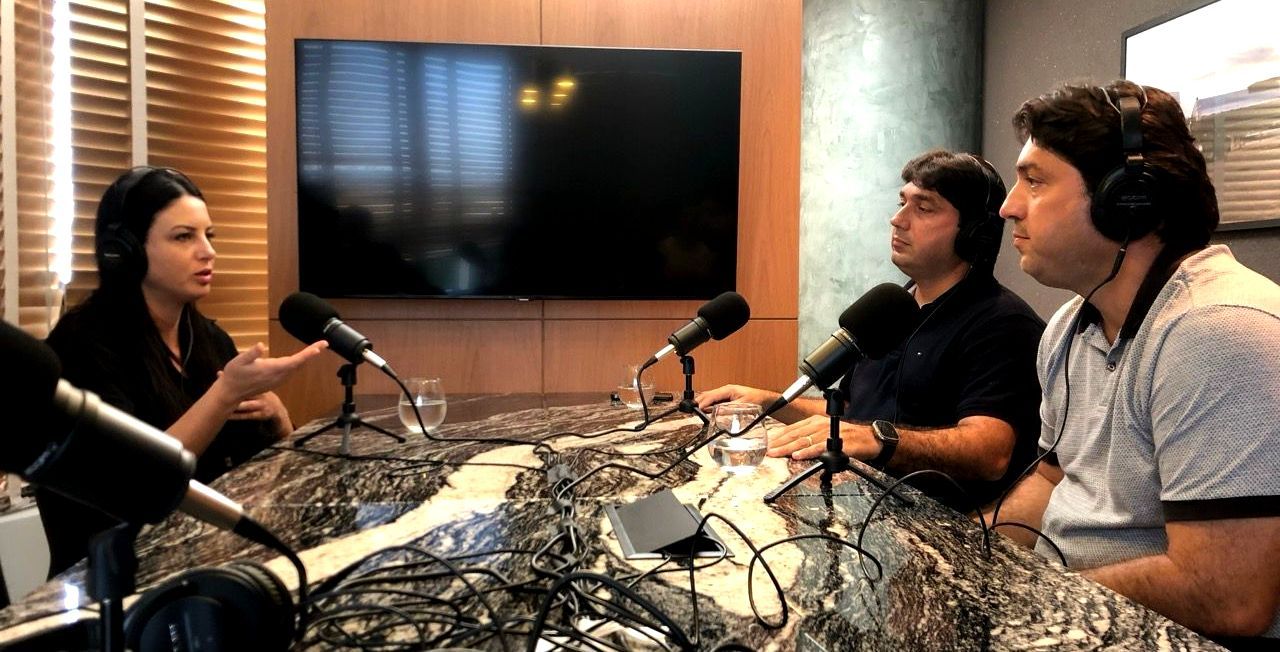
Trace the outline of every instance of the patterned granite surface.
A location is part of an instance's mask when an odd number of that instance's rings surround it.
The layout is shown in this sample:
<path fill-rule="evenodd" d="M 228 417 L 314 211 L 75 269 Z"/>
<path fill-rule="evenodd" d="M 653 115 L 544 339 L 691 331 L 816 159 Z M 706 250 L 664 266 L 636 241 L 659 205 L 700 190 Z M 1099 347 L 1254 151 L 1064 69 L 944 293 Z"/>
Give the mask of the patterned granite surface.
<path fill-rule="evenodd" d="M 579 545 L 573 568 L 634 581 L 634 590 L 660 608 L 704 650 L 735 642 L 755 649 L 810 650 L 1218 649 L 1213 643 L 996 535 L 988 553 L 976 523 L 917 494 L 882 502 L 863 536 L 862 547 L 883 565 L 881 579 L 873 562 L 850 547 L 879 490 L 855 476 L 839 477 L 833 490 L 825 493 L 814 478 L 768 507 L 759 498 L 804 465 L 769 459 L 752 475 L 728 475 L 702 449 L 657 481 L 610 467 L 575 486 L 572 504 Z M 580 475 L 604 462 L 626 463 L 651 472 L 667 466 L 702 435 L 695 420 L 678 414 L 643 431 L 587 438 L 559 433 L 594 433 L 637 420 L 638 414 L 602 403 L 556 406 L 541 397 L 511 396 L 451 400 L 449 418 L 437 437 L 542 441 L 541 446 L 469 441 L 429 441 L 419 436 L 404 444 L 356 434 L 353 453 L 385 459 L 352 460 L 335 457 L 339 436 L 321 435 L 304 451 L 284 447 L 268 451 L 213 484 L 301 553 L 314 587 L 370 554 L 393 545 L 414 545 L 439 556 L 483 553 L 465 563 L 491 570 L 474 582 L 550 584 L 536 574 L 537 555 L 561 530 L 544 468 L 561 462 Z M 749 573 L 750 549 L 722 520 L 710 523 L 731 549 L 731 558 L 700 560 L 694 577 L 698 597 L 695 621 L 688 569 L 675 562 L 624 560 L 604 507 L 653 494 L 670 487 L 681 501 L 731 520 L 758 548 L 787 537 L 828 532 L 846 544 L 811 537 L 771 547 L 763 553 L 787 598 L 787 618 L 782 625 L 782 607 L 759 564 Z M 143 532 L 138 540 L 139 586 L 148 587 L 186 569 L 238 559 L 262 560 L 287 583 L 296 582 L 290 565 L 269 551 L 180 515 Z M 0 643 L 73 617 L 84 601 L 82 564 L 0 614 Z M 535 592 L 486 591 L 490 610 L 527 628 L 543 597 Z M 364 414 L 383 427 L 401 430 L 393 408 Z M 360 568 L 380 569 L 405 556 L 375 556 Z M 323 650 L 341 646 L 313 635 L 305 647 Z M 478 647 L 501 649 L 492 638 L 474 642 Z M 404 627 L 389 638 L 418 636 Z M 764 623 L 752 616 L 751 592 Z M 509 635 L 510 644 L 523 648 L 523 637 Z M 461 591 L 460 586 L 438 588 L 442 595 Z"/>

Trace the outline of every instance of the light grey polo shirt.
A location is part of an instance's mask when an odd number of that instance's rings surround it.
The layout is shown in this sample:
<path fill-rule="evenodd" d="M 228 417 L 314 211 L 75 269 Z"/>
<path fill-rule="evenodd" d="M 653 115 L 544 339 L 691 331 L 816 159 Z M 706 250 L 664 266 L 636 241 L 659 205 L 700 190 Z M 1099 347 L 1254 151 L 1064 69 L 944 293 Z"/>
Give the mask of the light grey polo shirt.
<path fill-rule="evenodd" d="M 1041 339 L 1037 367 L 1043 391 L 1041 448 L 1053 445 L 1065 408 L 1067 421 L 1054 452 L 1065 476 L 1050 496 L 1041 528 L 1062 550 L 1071 568 L 1086 569 L 1166 552 L 1165 521 L 1280 515 L 1280 286 L 1238 263 L 1225 246 L 1214 245 L 1185 258 L 1152 300 L 1148 311 L 1133 313 L 1114 344 L 1108 343 L 1097 320 L 1084 319 L 1079 330 L 1072 328 L 1084 301 L 1078 296 L 1057 311 Z M 1068 342 L 1073 340 L 1069 351 L 1070 407 L 1066 408 Z M 1279 613 L 1266 636 L 1280 636 Z M 1056 556 L 1042 540 L 1036 548 L 1044 556 Z M 1142 292 L 1131 312 L 1142 310 Z M 1097 311 L 1085 305 L 1086 316 Z"/>

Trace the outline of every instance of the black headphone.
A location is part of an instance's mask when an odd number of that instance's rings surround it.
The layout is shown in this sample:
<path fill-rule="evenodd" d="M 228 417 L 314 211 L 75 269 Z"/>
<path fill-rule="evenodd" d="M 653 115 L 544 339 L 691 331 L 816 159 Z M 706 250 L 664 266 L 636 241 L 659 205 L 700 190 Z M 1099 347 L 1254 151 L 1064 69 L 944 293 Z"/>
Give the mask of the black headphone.
<path fill-rule="evenodd" d="M 138 281 L 145 277 L 147 266 L 144 245 L 128 227 L 128 216 L 125 211 L 130 191 L 144 180 L 163 169 L 149 166 L 137 166 L 116 180 L 107 190 L 99 207 L 97 218 L 101 222 L 104 218 L 114 220 L 98 228 L 95 255 L 100 275 L 119 278 L 123 280 Z M 109 207 L 114 208 L 114 215 L 107 215 L 103 209 Z"/>
<path fill-rule="evenodd" d="M 1143 158 L 1143 137 L 1141 129 L 1141 112 L 1143 103 L 1135 96 L 1118 96 L 1118 106 L 1107 90 L 1101 89 L 1107 100 L 1119 114 L 1124 158 L 1123 164 L 1111 169 L 1100 181 L 1092 197 L 1091 216 L 1095 228 L 1108 239 L 1118 242 L 1125 242 L 1142 237 L 1155 229 L 1159 220 L 1153 207 L 1153 195 L 1158 183 L 1154 170 Z"/>
<path fill-rule="evenodd" d="M 999 215 L 999 206 L 991 207 L 992 188 L 997 186 L 998 174 L 990 164 L 971 154 L 964 153 L 960 155 L 969 158 L 979 170 L 986 182 L 986 196 L 983 203 L 984 215 L 963 225 L 957 234 L 954 243 L 954 251 L 959 258 L 972 264 L 993 263 L 999 251 L 1003 234 L 1004 221 Z"/>
<path fill-rule="evenodd" d="M 127 612 L 124 619 L 124 636 L 127 649 L 143 652 L 179 649 L 226 650 L 288 650 L 296 632 L 295 608 L 289 592 L 281 580 L 263 565 L 249 561 L 234 561 L 224 566 L 187 571 L 146 592 Z"/>

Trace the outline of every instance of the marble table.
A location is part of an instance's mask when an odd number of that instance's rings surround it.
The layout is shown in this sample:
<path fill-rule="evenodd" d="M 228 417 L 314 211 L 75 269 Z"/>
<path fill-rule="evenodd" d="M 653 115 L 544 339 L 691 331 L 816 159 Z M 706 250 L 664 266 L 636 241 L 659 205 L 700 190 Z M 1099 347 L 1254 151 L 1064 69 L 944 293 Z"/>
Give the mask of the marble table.
<path fill-rule="evenodd" d="M 1212 642 L 995 534 L 987 547 L 976 522 L 910 490 L 908 502 L 890 498 L 879 505 L 862 539 L 862 547 L 880 562 L 883 576 L 851 546 L 813 537 L 768 548 L 763 556 L 786 594 L 786 615 L 760 565 L 748 572 L 751 550 L 722 520 L 710 523 L 731 549 L 731 558 L 698 560 L 695 572 L 697 611 L 695 624 L 689 569 L 676 561 L 625 560 L 604 509 L 670 488 L 681 501 L 729 519 L 759 547 L 795 535 L 827 533 L 852 543 L 880 490 L 851 474 L 838 477 L 833 489 L 824 491 L 815 477 L 769 506 L 760 497 L 806 465 L 770 458 L 754 473 L 733 476 L 716 467 L 704 448 L 657 480 L 611 468 L 590 477 L 573 488 L 570 515 L 579 551 L 570 561 L 552 557 L 563 568 L 627 579 L 634 592 L 660 609 L 701 649 L 855 650 L 1220 649 Z M 576 437 L 638 422 L 639 413 L 592 396 L 501 395 L 450 399 L 447 421 L 436 433 L 438 437 L 543 441 L 542 446 L 486 441 L 430 441 L 413 434 L 404 445 L 366 431 L 353 433 L 352 453 L 373 460 L 337 457 L 340 435 L 325 433 L 300 450 L 282 444 L 212 483 L 302 554 L 313 589 L 350 565 L 390 546 L 411 545 L 426 551 L 376 555 L 359 568 L 371 572 L 430 553 L 441 557 L 480 554 L 456 563 L 493 570 L 468 576 L 487 604 L 470 598 L 466 584 L 453 579 L 405 580 L 405 586 L 466 600 L 470 616 L 484 623 L 497 614 L 514 631 L 528 631 L 551 580 L 534 572 L 530 553 L 555 543 L 565 505 L 554 502 L 545 468 L 561 463 L 578 475 L 611 460 L 653 472 L 668 465 L 703 435 L 695 418 L 676 414 L 640 432 Z M 287 583 L 297 586 L 291 565 L 270 551 L 178 514 L 138 536 L 139 587 L 152 586 L 183 570 L 242 558 L 264 562 Z M 83 562 L 0 614 L 0 646 L 19 636 L 87 617 Z M 370 410 L 361 405 L 364 418 L 402 433 L 394 407 Z M 303 648 L 332 650 L 342 642 L 313 629 Z M 423 634 L 407 626 L 384 630 L 390 638 L 403 641 Z M 486 649 L 503 649 L 497 638 L 453 639 Z M 524 648 L 525 636 L 508 634 L 510 649 Z M 615 642 L 635 633 L 634 628 L 612 634 Z M 299 437 L 323 425 L 320 420 L 298 431 Z M 762 619 L 753 617 L 749 584 Z M 500 590 L 504 581 L 522 588 Z M 336 596 L 320 607 L 341 604 Z"/>

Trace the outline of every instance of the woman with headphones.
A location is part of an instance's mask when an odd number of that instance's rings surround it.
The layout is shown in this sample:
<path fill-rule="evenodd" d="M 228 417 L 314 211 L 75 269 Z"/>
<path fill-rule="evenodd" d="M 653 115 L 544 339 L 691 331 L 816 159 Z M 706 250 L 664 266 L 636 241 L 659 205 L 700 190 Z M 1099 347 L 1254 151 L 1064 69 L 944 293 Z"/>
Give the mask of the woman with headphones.
<path fill-rule="evenodd" d="M 64 315 L 46 340 L 62 360 L 63 378 L 178 439 L 199 458 L 195 478 L 207 483 L 293 430 L 286 408 L 271 390 L 326 346 L 320 341 L 289 357 L 267 358 L 261 342 L 240 354 L 225 331 L 201 314 L 194 304 L 209 294 L 214 276 L 213 226 L 202 193 L 189 178 L 176 170 L 143 166 L 128 171 L 107 188 L 96 211 L 95 254 L 100 276 L 100 286 L 82 303 Z M 51 553 L 50 576 L 56 575 L 86 556 L 88 539 L 116 522 L 109 516 L 53 493 L 39 489 L 37 499 Z"/>

